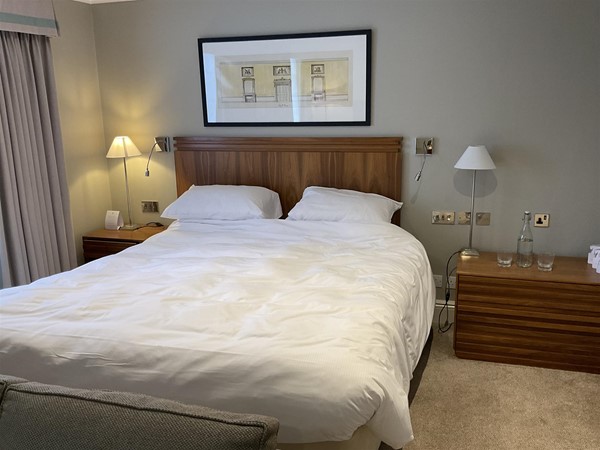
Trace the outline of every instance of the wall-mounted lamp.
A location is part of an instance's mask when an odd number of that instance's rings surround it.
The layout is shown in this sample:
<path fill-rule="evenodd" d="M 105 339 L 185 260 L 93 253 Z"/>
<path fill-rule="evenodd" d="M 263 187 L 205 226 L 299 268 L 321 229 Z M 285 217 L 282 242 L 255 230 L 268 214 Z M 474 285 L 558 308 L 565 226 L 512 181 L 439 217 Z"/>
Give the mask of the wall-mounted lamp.
<path fill-rule="evenodd" d="M 154 143 L 151 149 L 146 167 L 145 176 L 149 177 L 150 175 L 149 166 L 152 155 L 155 150 L 158 151 L 171 152 L 171 138 L 167 136 L 162 137 L 154 137 Z"/>
<path fill-rule="evenodd" d="M 423 155 L 423 161 L 420 169 L 413 179 L 417 182 L 420 181 L 424 167 L 426 162 L 426 158 L 428 155 L 432 155 L 433 151 L 434 142 L 434 138 L 417 138 L 416 143 L 415 150 L 417 155 Z"/>
<path fill-rule="evenodd" d="M 494 170 L 496 167 L 485 146 L 480 145 L 478 146 L 469 146 L 455 165 L 454 168 L 464 170 L 471 170 L 473 171 L 470 225 L 469 246 L 461 251 L 461 256 L 479 256 L 479 252 L 472 247 L 473 226 L 475 221 L 474 208 L 475 194 L 476 172 L 478 170 Z"/>
<path fill-rule="evenodd" d="M 128 223 L 120 228 L 126 230 L 134 230 L 140 227 L 139 225 L 133 224 L 131 219 L 132 215 L 131 213 L 130 196 L 128 184 L 127 168 L 127 164 L 126 162 L 127 158 L 141 155 L 140 151 L 128 136 L 116 136 L 114 139 L 107 153 L 106 158 L 122 158 L 123 160 L 125 179 L 128 213 Z"/>

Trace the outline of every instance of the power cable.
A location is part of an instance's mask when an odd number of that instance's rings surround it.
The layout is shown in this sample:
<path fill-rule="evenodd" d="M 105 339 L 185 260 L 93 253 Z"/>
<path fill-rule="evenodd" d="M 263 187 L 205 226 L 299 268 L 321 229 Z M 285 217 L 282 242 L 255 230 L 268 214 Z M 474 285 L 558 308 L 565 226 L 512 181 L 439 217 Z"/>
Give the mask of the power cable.
<path fill-rule="evenodd" d="M 450 294 L 449 279 L 451 274 L 456 270 L 456 266 L 451 270 L 449 270 L 449 266 L 451 261 L 454 256 L 460 253 L 460 251 L 456 251 L 449 257 L 446 264 L 445 277 L 445 301 L 444 305 L 440 311 L 438 317 L 438 333 L 445 333 L 450 330 L 453 324 L 449 322 L 449 310 L 448 303 L 450 298 Z M 445 309 L 446 315 L 445 321 L 443 327 L 441 324 L 441 316 Z"/>

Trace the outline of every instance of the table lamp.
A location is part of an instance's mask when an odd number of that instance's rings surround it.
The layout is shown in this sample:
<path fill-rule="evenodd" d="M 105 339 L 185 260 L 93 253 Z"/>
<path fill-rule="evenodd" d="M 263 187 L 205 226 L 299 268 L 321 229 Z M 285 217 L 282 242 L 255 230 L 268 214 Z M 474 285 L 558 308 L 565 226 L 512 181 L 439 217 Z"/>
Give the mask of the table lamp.
<path fill-rule="evenodd" d="M 130 196 L 128 183 L 127 166 L 126 160 L 130 157 L 142 155 L 140 151 L 128 136 L 118 136 L 114 138 L 106 156 L 108 158 L 122 158 L 123 162 L 125 178 L 125 183 L 127 200 L 128 216 L 128 223 L 120 228 L 124 230 L 134 230 L 140 228 L 140 226 L 132 223 L 131 217 L 132 217 L 131 211 Z"/>
<path fill-rule="evenodd" d="M 468 247 L 461 251 L 461 256 L 479 256 L 479 252 L 473 248 L 472 243 L 473 228 L 475 220 L 474 210 L 476 175 L 477 170 L 494 170 L 496 167 L 485 146 L 481 145 L 476 146 L 469 146 L 454 166 L 454 168 L 462 170 L 472 170 L 472 186 L 471 205 L 469 242 Z"/>

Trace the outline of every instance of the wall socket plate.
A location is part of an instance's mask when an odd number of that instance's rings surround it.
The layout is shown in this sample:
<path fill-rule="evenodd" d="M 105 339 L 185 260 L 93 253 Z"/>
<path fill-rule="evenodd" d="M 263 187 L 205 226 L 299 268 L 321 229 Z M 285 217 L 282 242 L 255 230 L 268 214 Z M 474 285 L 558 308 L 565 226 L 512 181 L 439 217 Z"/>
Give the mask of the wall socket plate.
<path fill-rule="evenodd" d="M 470 220 L 471 212 L 469 211 L 459 211 L 457 215 L 457 221 L 459 225 L 470 225 Z"/>
<path fill-rule="evenodd" d="M 145 213 L 155 213 L 159 212 L 158 209 L 158 202 L 156 201 L 143 201 L 141 202 L 142 206 L 142 212 Z"/>
<path fill-rule="evenodd" d="M 479 226 L 489 226 L 491 221 L 491 213 L 489 212 L 477 212 L 476 214 L 475 212 L 476 220 L 475 224 Z"/>
<path fill-rule="evenodd" d="M 443 288 L 443 276 L 441 275 L 435 275 L 433 276 L 436 288 Z M 456 278 L 455 276 L 451 276 L 449 277 L 448 278 L 448 288 L 451 289 L 456 289 Z"/>
<path fill-rule="evenodd" d="M 450 276 L 448 279 L 448 287 L 451 289 L 456 289 L 456 277 L 454 276 Z"/>
<path fill-rule="evenodd" d="M 438 211 L 434 210 L 432 213 L 432 224 L 438 224 L 453 225 L 455 222 L 455 215 L 454 211 Z"/>
<path fill-rule="evenodd" d="M 549 227 L 550 214 L 546 213 L 535 213 L 534 216 L 534 226 L 537 227 Z"/>

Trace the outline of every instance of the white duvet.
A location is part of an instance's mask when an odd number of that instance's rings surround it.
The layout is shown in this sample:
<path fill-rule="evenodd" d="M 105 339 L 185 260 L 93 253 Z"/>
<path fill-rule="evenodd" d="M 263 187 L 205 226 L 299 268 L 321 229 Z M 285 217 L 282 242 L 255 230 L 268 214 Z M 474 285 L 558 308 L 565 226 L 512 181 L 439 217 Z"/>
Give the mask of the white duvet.
<path fill-rule="evenodd" d="M 409 382 L 432 323 L 435 293 L 429 262 L 422 246 L 411 234 L 391 224 L 374 225 L 273 220 L 253 220 L 236 222 L 174 223 L 169 229 L 130 249 L 22 287 L 0 290 L 0 372 L 37 381 L 86 388 L 102 388 L 131 391 L 233 411 L 272 415 L 280 420 L 279 441 L 289 443 L 347 440 L 359 426 L 366 425 L 382 440 L 397 449 L 412 439 L 407 397 Z"/>

